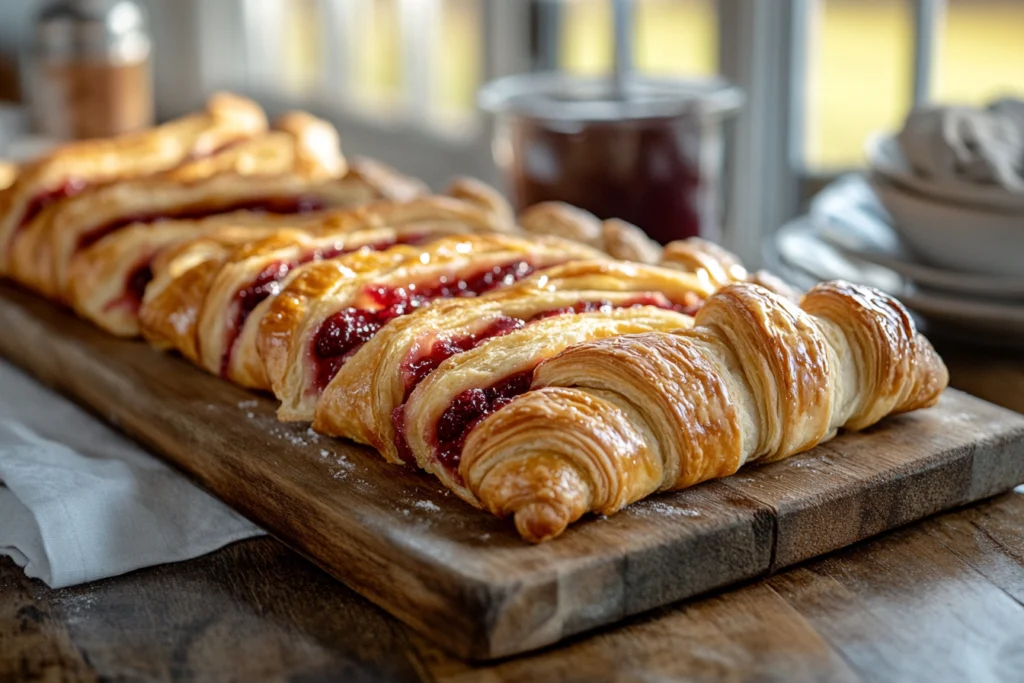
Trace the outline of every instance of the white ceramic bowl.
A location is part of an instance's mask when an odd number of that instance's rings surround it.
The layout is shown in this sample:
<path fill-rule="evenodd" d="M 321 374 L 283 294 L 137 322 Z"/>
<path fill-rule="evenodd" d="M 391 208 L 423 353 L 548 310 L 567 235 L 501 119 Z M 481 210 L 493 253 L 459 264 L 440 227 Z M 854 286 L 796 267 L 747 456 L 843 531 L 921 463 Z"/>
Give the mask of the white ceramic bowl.
<path fill-rule="evenodd" d="M 1024 212 L 986 210 L 932 199 L 905 189 L 872 172 L 870 182 L 881 203 L 893 218 L 893 225 L 904 242 L 926 262 L 956 271 L 1005 276 L 1024 276 Z"/>

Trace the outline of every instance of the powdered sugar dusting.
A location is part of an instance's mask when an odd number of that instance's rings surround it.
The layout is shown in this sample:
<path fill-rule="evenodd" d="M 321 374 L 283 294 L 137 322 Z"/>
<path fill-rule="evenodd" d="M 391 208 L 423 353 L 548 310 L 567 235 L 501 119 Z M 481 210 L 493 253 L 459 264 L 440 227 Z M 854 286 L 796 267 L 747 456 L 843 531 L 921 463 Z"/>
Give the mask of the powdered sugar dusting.
<path fill-rule="evenodd" d="M 413 503 L 413 507 L 417 508 L 421 510 L 432 512 L 440 512 L 440 507 L 430 501 L 424 500 L 420 500 Z"/>
<path fill-rule="evenodd" d="M 701 511 L 692 508 L 675 506 L 659 500 L 648 500 L 641 504 L 634 506 L 634 510 L 643 514 L 650 513 L 663 516 L 682 517 L 689 517 L 693 518 L 701 516 Z"/>

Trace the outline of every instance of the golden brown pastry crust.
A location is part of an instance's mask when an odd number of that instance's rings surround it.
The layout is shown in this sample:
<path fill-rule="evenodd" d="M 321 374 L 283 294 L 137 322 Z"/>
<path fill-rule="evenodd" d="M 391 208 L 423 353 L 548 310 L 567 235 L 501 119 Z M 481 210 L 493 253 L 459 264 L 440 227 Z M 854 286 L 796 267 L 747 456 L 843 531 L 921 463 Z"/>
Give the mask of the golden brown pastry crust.
<path fill-rule="evenodd" d="M 47 223 L 48 229 L 39 233 L 33 246 L 28 240 L 35 231 L 27 231 L 14 245 L 21 265 L 30 265 L 29 270 L 18 270 L 19 280 L 54 299 L 64 298 L 67 286 L 67 275 L 71 260 L 99 230 L 102 234 L 111 225 L 120 230 L 124 221 L 137 217 L 163 216 L 172 219 L 184 216 L 209 216 L 253 206 L 269 209 L 270 213 L 296 213 L 298 221 L 303 220 L 301 213 L 318 210 L 325 207 L 363 204 L 376 198 L 372 189 L 357 181 L 312 179 L 292 174 L 280 176 L 242 176 L 232 173 L 222 173 L 191 184 L 182 184 L 154 177 L 104 186 L 60 205 Z M 18 252 L 23 243 L 36 247 L 31 255 Z M 154 225 L 160 221 L 141 220 Z"/>
<path fill-rule="evenodd" d="M 199 358 L 199 349 L 204 348 L 204 367 L 217 372 L 212 359 L 216 353 L 223 355 L 225 334 L 214 321 L 227 325 L 227 306 L 237 292 L 251 283 L 251 276 L 275 262 L 288 261 L 305 248 L 314 251 L 322 245 L 350 250 L 363 246 L 382 245 L 388 242 L 419 242 L 432 237 L 455 233 L 484 232 L 497 225 L 489 215 L 477 208 L 449 197 L 420 197 L 406 202 L 378 201 L 354 208 L 335 210 L 293 220 L 308 235 L 291 230 L 256 235 L 249 245 L 233 238 L 243 233 L 231 232 L 227 244 L 222 236 L 212 242 L 203 239 L 172 251 L 166 258 L 158 258 L 154 267 L 155 278 L 145 299 L 147 338 L 161 348 L 176 348 L 193 361 Z M 229 362 L 228 376 L 246 386 L 263 389 L 267 386 L 255 346 L 256 322 L 261 319 L 265 306 L 261 305 L 258 314 L 246 323 L 238 338 L 239 354 Z M 205 345 L 197 329 L 203 311 L 208 322 L 203 326 Z M 197 272 L 174 282 L 185 270 L 198 266 L 201 260 L 202 265 Z M 358 179 L 347 177 L 343 182 L 362 183 Z M 167 320 L 179 321 L 175 326 L 166 325 Z M 167 268 L 168 261 L 176 264 L 174 268 Z M 117 239 L 115 234 L 104 240 Z"/>
<path fill-rule="evenodd" d="M 396 443 L 395 414 L 419 378 L 428 375 L 426 360 L 442 351 L 456 356 L 460 345 L 480 343 L 488 336 L 511 332 L 543 316 L 588 303 L 608 309 L 642 305 L 677 306 L 695 310 L 698 303 L 710 293 L 699 279 L 687 273 L 640 264 L 609 261 L 578 261 L 546 270 L 507 289 L 476 298 L 442 301 L 390 322 L 346 362 L 318 400 L 313 425 L 316 430 L 330 435 L 345 437 L 376 447 L 389 462 L 403 462 Z"/>
<path fill-rule="evenodd" d="M 750 273 L 744 267 L 737 256 L 719 245 L 700 238 L 689 238 L 669 243 L 664 249 L 660 264 L 665 267 L 678 269 L 696 274 L 716 288 L 739 282 L 751 282 L 762 286 L 777 294 L 793 301 L 798 301 L 801 293 L 776 276 L 765 271 Z"/>
<path fill-rule="evenodd" d="M 420 180 L 400 173 L 395 169 L 376 160 L 364 157 L 355 157 L 349 165 L 347 177 L 360 180 L 373 188 L 382 199 L 401 202 L 407 202 L 430 193 L 428 186 Z"/>
<path fill-rule="evenodd" d="M 92 231 L 133 218 L 145 223 L 162 215 L 200 215 L 261 200 L 255 193 L 267 192 L 266 199 L 275 198 L 277 178 L 292 178 L 309 186 L 332 182 L 344 168 L 336 133 L 330 124 L 305 114 L 289 113 L 278 122 L 285 128 L 238 142 L 209 156 L 187 162 L 168 172 L 91 189 L 59 203 L 54 212 L 20 232 L 12 247 L 11 275 L 52 298 L 67 297 L 67 272 L 78 243 Z M 278 206 L 284 208 L 298 200 L 294 190 L 286 190 L 277 199 Z M 246 194 L 240 187 L 249 176 L 266 176 Z M 304 201 L 329 202 L 311 192 Z"/>
<path fill-rule="evenodd" d="M 155 348 L 162 350 L 175 349 L 191 361 L 198 362 L 198 353 L 195 329 L 199 313 L 213 279 L 224 261 L 235 248 L 248 242 L 277 232 L 280 228 L 243 227 L 229 226 L 217 229 L 201 237 L 166 249 L 158 253 L 151 263 L 153 278 L 146 288 L 139 312 L 139 325 L 142 336 Z"/>
<path fill-rule="evenodd" d="M 710 478 L 728 475 L 747 462 L 777 460 L 831 438 L 839 428 L 862 429 L 889 414 L 933 405 L 949 379 L 943 363 L 896 300 L 870 288 L 835 282 L 816 286 L 803 299 L 802 308 L 754 284 L 732 284 L 712 296 L 697 315 L 695 328 L 673 334 L 653 333 L 618 337 L 576 345 L 536 367 L 532 389 L 479 423 L 465 441 L 459 472 L 474 496 L 496 515 L 514 515 L 517 529 L 527 540 L 540 541 L 558 536 L 568 524 L 588 512 L 611 513 L 654 492 L 685 487 Z"/>
<path fill-rule="evenodd" d="M 475 205 L 491 214 L 497 221 L 511 229 L 515 224 L 515 217 L 512 207 L 501 193 L 495 188 L 477 179 L 466 177 L 458 177 L 451 182 L 445 192 L 449 196 L 462 200 Z"/>
<path fill-rule="evenodd" d="M 557 236 L 578 241 L 598 249 L 617 259 L 649 264 L 659 263 L 662 257 L 662 248 L 637 226 L 620 219 L 610 219 L 602 221 L 589 212 L 563 202 L 549 201 L 536 204 L 526 209 L 519 217 L 520 226 L 529 234 Z"/>
<path fill-rule="evenodd" d="M 153 129 L 110 139 L 75 142 L 61 147 L 43 158 L 23 168 L 16 181 L 0 194 L 0 274 L 6 274 L 9 267 L 11 245 L 32 203 L 49 193 L 65 190 L 72 194 L 89 185 L 162 172 L 189 160 L 207 156 L 235 142 L 265 132 L 267 128 L 266 118 L 259 106 L 247 99 L 223 93 L 212 96 L 203 112 L 181 118 Z"/>
<path fill-rule="evenodd" d="M 344 257 L 348 253 L 360 250 L 382 251 L 399 244 L 418 244 L 449 234 L 469 231 L 468 226 L 430 223 L 420 225 L 414 223 L 409 225 L 313 235 L 279 233 L 242 247 L 226 260 L 211 284 L 199 317 L 197 330 L 201 361 L 204 368 L 212 373 L 221 375 L 248 388 L 267 390 L 271 389 L 257 346 L 259 322 L 272 304 L 277 292 L 286 286 L 292 271 L 306 263 Z M 239 326 L 240 293 L 250 288 L 261 277 L 267 284 L 260 288 L 264 298 L 247 314 Z M 361 265 L 367 262 L 363 259 L 357 259 Z"/>
<path fill-rule="evenodd" d="M 281 420 L 312 420 L 317 395 L 315 363 L 308 351 L 323 323 L 333 315 L 349 307 L 360 309 L 376 309 L 369 293 L 376 289 L 414 291 L 415 287 L 429 287 L 439 282 L 451 282 L 520 261 L 530 263 L 535 268 L 542 268 L 575 259 L 600 257 L 600 253 L 577 244 L 552 238 L 529 240 L 499 235 L 446 238 L 433 243 L 418 253 L 414 250 L 406 262 L 378 277 L 374 274 L 354 279 L 343 272 L 326 269 L 296 277 L 276 299 L 261 322 L 259 349 L 275 394 L 282 403 L 279 413 Z"/>
<path fill-rule="evenodd" d="M 20 169 L 18 165 L 14 163 L 0 160 L 0 191 L 5 190 L 13 184 L 19 173 Z"/>
<path fill-rule="evenodd" d="M 290 225 L 306 225 L 295 216 L 270 214 L 247 211 L 238 211 L 195 220 L 167 220 L 152 224 L 135 224 L 109 235 L 73 257 L 69 270 L 67 300 L 77 313 L 112 334 L 129 337 L 139 335 L 138 314 L 141 298 L 129 285 L 149 285 L 142 279 L 132 279 L 137 272 L 146 269 L 152 270 L 152 262 L 161 252 L 226 227 L 281 228 Z M 317 220 L 322 214 L 314 214 L 304 218 L 311 222 Z M 251 238 L 256 239 L 261 231 L 255 230 Z"/>
<path fill-rule="evenodd" d="M 655 330 L 666 331 L 689 327 L 693 318 L 671 311 L 650 307 L 633 309 L 620 309 L 604 312 L 559 315 L 540 320 L 522 329 L 494 338 L 467 352 L 450 357 L 413 390 L 405 405 L 404 418 L 404 431 L 410 451 L 418 465 L 434 474 L 455 493 L 471 504 L 480 506 L 481 502 L 460 478 L 458 465 L 445 461 L 438 448 L 438 423 L 456 399 L 471 390 L 485 389 L 506 378 L 533 371 L 540 362 L 576 344 L 594 339 Z"/>

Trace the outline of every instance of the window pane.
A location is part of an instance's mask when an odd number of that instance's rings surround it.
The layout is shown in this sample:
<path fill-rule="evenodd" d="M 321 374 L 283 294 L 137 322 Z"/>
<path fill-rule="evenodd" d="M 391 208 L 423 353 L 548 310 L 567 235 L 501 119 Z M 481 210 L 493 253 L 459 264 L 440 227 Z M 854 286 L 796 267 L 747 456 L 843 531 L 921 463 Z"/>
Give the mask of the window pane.
<path fill-rule="evenodd" d="M 400 45 L 400 27 L 397 0 L 353 0 L 354 4 L 352 16 L 356 29 L 350 34 L 358 38 L 349 53 L 352 80 L 357 100 L 372 106 L 394 105 L 398 102 L 401 94 L 402 77 Z"/>
<path fill-rule="evenodd" d="M 809 166 L 823 168 L 863 164 L 863 146 L 865 138 L 874 131 L 898 127 L 910 106 L 912 77 L 913 23 L 910 3 L 899 0 L 820 0 L 811 18 L 806 80 L 808 125 L 805 134 L 805 150 Z"/>
<path fill-rule="evenodd" d="M 717 24 L 714 0 L 636 0 L 635 31 L 635 64 L 643 72 L 662 75 L 709 75 L 717 71 Z M 561 29 L 560 62 L 564 69 L 581 74 L 601 74 L 611 71 L 613 55 L 611 0 L 566 0 L 563 5 L 563 21 Z"/>
<path fill-rule="evenodd" d="M 484 58 L 480 36 L 482 32 L 482 18 L 480 0 L 443 0 L 441 18 L 441 40 L 434 43 L 438 51 L 436 109 L 442 114 L 470 115 L 475 111 L 475 93 L 480 84 Z"/>
<path fill-rule="evenodd" d="M 945 30 L 940 38 L 939 58 L 934 97 L 935 101 L 981 104 L 999 96 L 1010 94 L 1024 95 L 1024 3 L 1020 0 L 948 0 Z"/>
<path fill-rule="evenodd" d="M 290 94 L 300 96 L 312 94 L 316 88 L 319 75 L 321 39 L 321 17 L 317 0 L 292 0 L 286 6 L 284 33 L 283 88 Z"/>
<path fill-rule="evenodd" d="M 642 71 L 654 74 L 677 75 L 713 75 L 717 70 L 718 33 L 716 8 L 713 0 L 644 0 L 637 3 L 636 30 L 636 65 Z"/>

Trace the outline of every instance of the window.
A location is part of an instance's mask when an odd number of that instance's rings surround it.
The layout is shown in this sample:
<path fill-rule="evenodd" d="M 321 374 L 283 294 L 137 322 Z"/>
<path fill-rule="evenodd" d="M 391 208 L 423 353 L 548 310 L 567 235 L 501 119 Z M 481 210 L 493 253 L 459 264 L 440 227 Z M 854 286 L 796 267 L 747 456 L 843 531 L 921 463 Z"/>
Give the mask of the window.
<path fill-rule="evenodd" d="M 764 236 L 797 213 L 807 192 L 844 169 L 863 165 L 863 139 L 874 131 L 897 127 L 912 105 L 931 99 L 979 104 L 1003 93 L 1024 93 L 1024 3 L 1020 0 L 634 0 L 634 64 L 641 73 L 697 77 L 721 74 L 745 90 L 748 102 L 731 127 L 731 203 L 725 241 L 748 261 L 757 263 Z M 244 43 L 243 76 L 215 64 L 217 87 L 238 87 L 257 94 L 280 95 L 290 106 L 310 106 L 339 122 L 347 149 L 377 155 L 439 187 L 453 173 L 474 174 L 494 181 L 486 121 L 476 114 L 475 92 L 482 81 L 512 72 L 557 67 L 589 75 L 609 72 L 613 52 L 611 0 L 221 0 L 217 3 L 185 0 L 218 19 L 204 37 L 204 53 L 230 64 L 225 45 Z M 230 22 L 232 2 L 243 9 L 241 27 Z"/>

